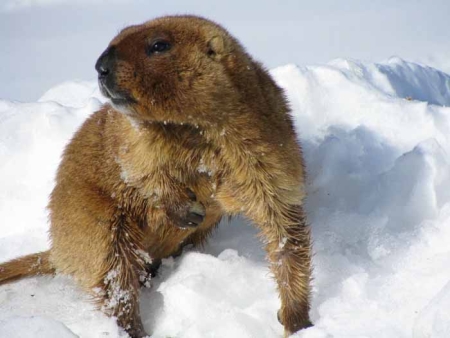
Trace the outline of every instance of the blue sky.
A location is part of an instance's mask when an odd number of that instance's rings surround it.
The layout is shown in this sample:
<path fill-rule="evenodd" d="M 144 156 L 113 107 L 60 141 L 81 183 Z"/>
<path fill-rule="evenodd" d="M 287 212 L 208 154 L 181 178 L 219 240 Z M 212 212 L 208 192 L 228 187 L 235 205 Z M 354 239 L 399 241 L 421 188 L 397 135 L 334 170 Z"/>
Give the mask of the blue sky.
<path fill-rule="evenodd" d="M 413 61 L 429 64 L 450 72 L 450 31 L 447 18 L 450 11 L 450 1 L 444 0 L 418 1 L 393 0 L 365 1 L 350 0 L 344 1 L 321 0 L 315 1 L 235 1 L 173 0 L 169 2 L 136 0 L 3 0 L 0 10 L 0 39 L 2 46 L 0 57 L 0 99 L 31 101 L 38 99 L 46 90 L 63 81 L 76 79 L 85 80 L 95 79 L 94 64 L 98 56 L 117 32 L 126 25 L 141 22 L 165 14 L 198 14 L 219 22 L 237 36 L 252 54 L 270 68 L 290 63 L 304 65 L 325 63 L 336 58 L 349 58 L 373 61 L 382 61 L 394 55 Z"/>

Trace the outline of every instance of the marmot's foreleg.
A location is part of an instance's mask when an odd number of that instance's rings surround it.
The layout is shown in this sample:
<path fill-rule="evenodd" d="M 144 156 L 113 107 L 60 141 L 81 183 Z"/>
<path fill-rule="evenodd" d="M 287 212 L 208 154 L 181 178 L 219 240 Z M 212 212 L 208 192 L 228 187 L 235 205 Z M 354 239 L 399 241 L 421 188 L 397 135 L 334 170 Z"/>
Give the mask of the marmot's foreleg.
<path fill-rule="evenodd" d="M 273 226 L 269 226 L 261 231 L 268 242 L 266 248 L 271 265 L 271 269 L 274 274 L 276 279 L 281 300 L 281 308 L 278 313 L 278 320 L 285 326 L 285 337 L 301 329 L 306 328 L 312 325 L 309 318 L 310 301 L 311 263 L 311 254 L 310 231 L 305 219 L 301 206 L 292 206 L 289 210 L 288 221 L 281 225 L 281 229 Z"/>
<path fill-rule="evenodd" d="M 107 263 L 106 268 L 98 282 L 97 288 L 94 288 L 94 294 L 102 311 L 117 318 L 118 325 L 122 327 L 133 338 L 138 338 L 145 337 L 146 334 L 141 321 L 139 307 L 139 282 L 141 277 L 146 278 L 145 265 L 151 263 L 149 255 L 144 251 L 143 242 L 143 235 L 142 231 L 136 223 L 131 219 L 129 215 L 118 209 L 111 223 L 111 242 L 110 251 L 107 257 Z"/>

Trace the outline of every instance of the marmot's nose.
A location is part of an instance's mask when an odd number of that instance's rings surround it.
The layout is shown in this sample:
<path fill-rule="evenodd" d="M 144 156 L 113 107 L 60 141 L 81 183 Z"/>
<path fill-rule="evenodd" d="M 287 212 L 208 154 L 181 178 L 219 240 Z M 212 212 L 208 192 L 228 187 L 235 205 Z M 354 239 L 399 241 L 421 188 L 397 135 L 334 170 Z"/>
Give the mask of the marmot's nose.
<path fill-rule="evenodd" d="M 115 64 L 116 58 L 116 48 L 114 46 L 107 48 L 101 55 L 95 65 L 95 69 L 97 70 L 99 78 L 106 78 L 113 70 Z"/>

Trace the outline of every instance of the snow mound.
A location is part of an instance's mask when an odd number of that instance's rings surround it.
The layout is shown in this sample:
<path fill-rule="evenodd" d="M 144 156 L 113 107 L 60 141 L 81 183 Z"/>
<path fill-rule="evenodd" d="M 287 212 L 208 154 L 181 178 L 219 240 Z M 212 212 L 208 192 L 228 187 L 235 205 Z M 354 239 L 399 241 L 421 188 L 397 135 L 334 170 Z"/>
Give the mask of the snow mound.
<path fill-rule="evenodd" d="M 46 245 L 45 233 L 47 228 L 46 220 L 47 216 L 45 209 L 49 195 L 54 184 L 54 178 L 63 148 L 70 138 L 74 131 L 78 128 L 88 115 L 100 107 L 100 102 L 94 98 L 89 98 L 81 108 L 66 107 L 55 102 L 29 103 L 23 103 L 0 101 L 0 214 L 1 223 L 0 256 L 2 260 L 11 258 L 17 255 L 17 251 L 30 252 L 43 249 Z M 13 240 L 7 236 L 19 236 Z"/>
<path fill-rule="evenodd" d="M 106 100 L 101 94 L 96 82 L 90 81 L 67 81 L 56 86 L 48 90 L 37 102 L 55 102 L 65 106 L 80 108 L 86 105 L 86 102 L 91 98 L 95 98 L 103 102 Z"/>
<path fill-rule="evenodd" d="M 13 317 L 5 321 L 0 321 L 0 332 L 3 337 L 16 338 L 30 337 L 37 338 L 74 338 L 79 337 L 74 334 L 62 323 L 45 317 Z"/>
<path fill-rule="evenodd" d="M 313 230 L 314 248 L 314 288 L 311 313 L 315 326 L 294 335 L 303 338 L 336 337 L 450 337 L 450 273 L 450 156 L 450 76 L 434 69 L 393 58 L 377 65 L 351 60 L 335 60 L 325 65 L 301 67 L 289 65 L 272 70 L 272 75 L 285 90 L 291 104 L 296 128 L 303 147 L 308 175 L 306 209 Z M 229 224 L 224 223 L 202 252 L 189 251 L 176 260 L 166 260 L 151 289 L 142 291 L 141 310 L 145 327 L 156 337 L 281 337 L 283 330 L 276 318 L 279 302 L 274 282 L 268 272 L 261 243 L 256 238 L 257 231 L 238 218 Z M 37 103 L 0 102 L 0 261 L 48 247 L 45 206 L 63 146 L 86 117 L 101 105 L 94 82 L 69 82 L 48 91 Z M 18 317 L 44 316 L 56 321 L 36 324 L 51 336 L 54 330 L 63 330 L 62 337 L 71 336 L 63 325 L 80 337 L 123 336 L 112 320 L 97 312 L 70 279 L 40 277 L 0 287 L 0 337 L 5 337 L 3 328 L 13 326 Z M 27 326 L 27 333 L 35 329 Z"/>
<path fill-rule="evenodd" d="M 303 144 L 309 178 L 307 209 L 313 232 L 315 255 L 315 294 L 312 313 L 315 327 L 297 335 L 304 337 L 338 337 L 361 336 L 393 337 L 446 337 L 450 335 L 447 322 L 443 321 L 447 303 L 434 301 L 432 305 L 427 304 L 439 293 L 439 299 L 450 296 L 445 287 L 450 279 L 445 267 L 450 261 L 449 241 L 450 205 L 450 107 L 449 75 L 431 68 L 406 62 L 397 58 L 381 64 L 366 64 L 358 61 L 336 60 L 325 66 L 299 67 L 290 65 L 276 69 L 272 72 L 279 84 L 285 88 L 292 105 L 297 129 Z M 424 310 L 428 305 L 435 316 Z"/>

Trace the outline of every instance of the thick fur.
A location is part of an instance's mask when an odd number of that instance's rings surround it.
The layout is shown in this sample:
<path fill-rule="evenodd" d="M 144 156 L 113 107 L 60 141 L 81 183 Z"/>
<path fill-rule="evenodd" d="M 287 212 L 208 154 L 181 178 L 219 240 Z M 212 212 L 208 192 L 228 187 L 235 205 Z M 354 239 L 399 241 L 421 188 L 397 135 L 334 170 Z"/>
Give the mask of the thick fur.
<path fill-rule="evenodd" d="M 111 71 L 114 85 L 102 86 L 103 92 L 113 100 L 87 120 L 66 148 L 49 205 L 52 243 L 49 260 L 56 271 L 74 276 L 80 285 L 97 298 L 100 309 L 118 318 L 118 323 L 133 337 L 143 337 L 145 333 L 140 319 L 138 291 L 139 281 L 146 280 L 151 263 L 179 252 L 184 244 L 201 244 L 224 215 L 243 214 L 259 228 L 267 251 L 271 269 L 277 282 L 281 300 L 281 308 L 278 315 L 286 336 L 310 325 L 309 310 L 311 267 L 310 232 L 301 206 L 305 195 L 303 161 L 284 94 L 259 63 L 255 62 L 238 42 L 221 27 L 213 22 L 193 16 L 162 17 L 124 30 L 110 43 L 115 53 Z M 183 229 L 178 225 L 200 203 L 206 210 L 206 216 L 200 226 Z M 161 53 L 148 54 L 148 46 L 156 39 L 169 41 L 172 48 Z M 193 191 L 197 201 L 193 201 L 188 191 Z M 0 271 L 0 282 L 6 279 Z M 54 271 L 46 266 L 46 273 Z"/>

